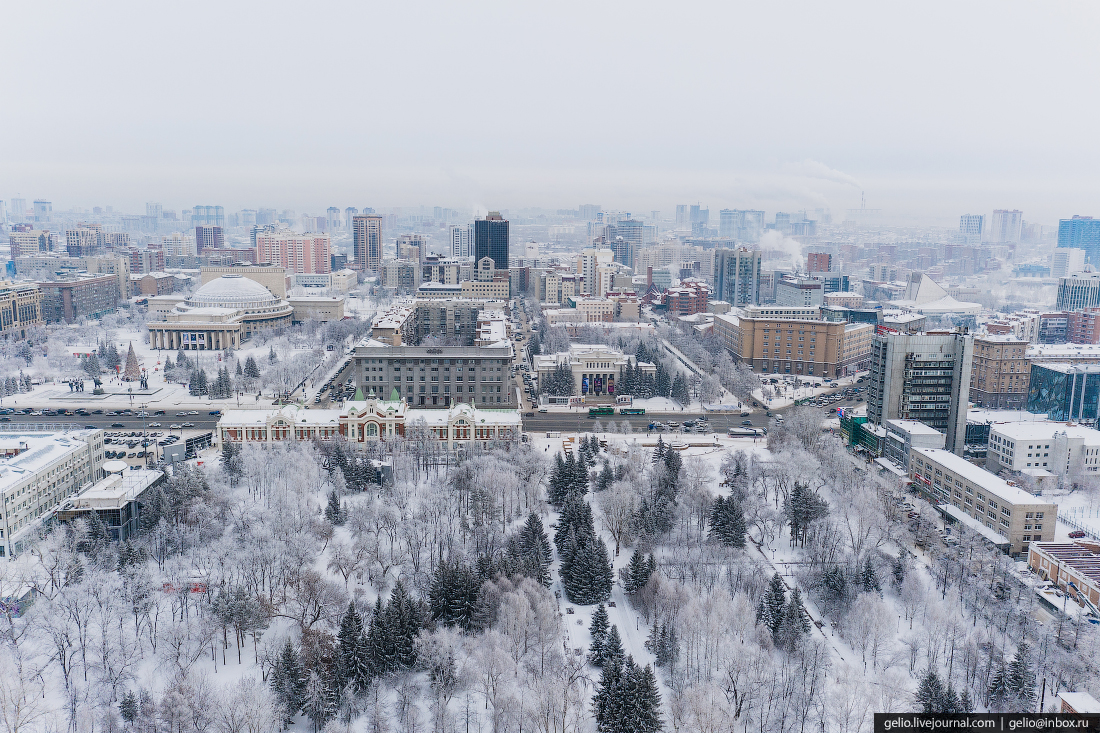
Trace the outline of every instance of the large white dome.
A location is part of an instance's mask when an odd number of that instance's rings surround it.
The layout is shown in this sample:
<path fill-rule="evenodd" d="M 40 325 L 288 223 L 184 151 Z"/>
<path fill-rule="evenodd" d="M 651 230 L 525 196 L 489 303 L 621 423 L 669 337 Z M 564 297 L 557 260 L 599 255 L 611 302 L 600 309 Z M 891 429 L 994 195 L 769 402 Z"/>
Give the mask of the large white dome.
<path fill-rule="evenodd" d="M 274 304 L 279 300 L 269 290 L 262 285 L 250 279 L 237 274 L 226 274 L 200 287 L 187 301 L 188 305 L 194 307 L 210 307 L 252 309 Z"/>

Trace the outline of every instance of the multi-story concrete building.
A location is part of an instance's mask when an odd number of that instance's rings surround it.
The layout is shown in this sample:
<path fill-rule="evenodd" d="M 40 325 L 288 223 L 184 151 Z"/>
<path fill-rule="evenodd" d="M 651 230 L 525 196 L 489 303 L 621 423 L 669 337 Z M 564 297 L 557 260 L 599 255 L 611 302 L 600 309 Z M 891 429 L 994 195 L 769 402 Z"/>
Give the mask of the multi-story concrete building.
<path fill-rule="evenodd" d="M 292 273 L 326 274 L 331 271 L 331 242 L 330 235 L 325 233 L 299 234 L 283 231 L 279 232 L 258 232 L 256 236 L 256 264 L 271 264 L 279 266 Z"/>
<path fill-rule="evenodd" d="M 13 261 L 22 256 L 32 256 L 56 251 L 58 247 L 57 235 L 47 230 L 30 230 L 28 231 L 13 231 L 9 233 L 10 256 Z"/>
<path fill-rule="evenodd" d="M 582 250 L 576 260 L 577 273 L 584 276 L 584 295 L 595 295 L 596 274 L 598 268 L 605 267 L 614 261 L 614 252 L 610 249 L 598 249 L 588 248 Z"/>
<path fill-rule="evenodd" d="M 985 467 L 994 472 L 1005 470 L 1036 475 L 1046 472 L 1057 475 L 1075 474 L 1075 478 L 1083 474 L 1100 472 L 1100 431 L 1079 425 L 1044 421 L 1029 421 L 1009 423 L 994 423 L 990 429 Z"/>
<path fill-rule="evenodd" d="M 65 230 L 67 254 L 71 257 L 84 257 L 97 254 L 100 248 L 100 232 L 94 228 L 81 228 Z"/>
<path fill-rule="evenodd" d="M 224 249 L 224 231 L 221 226 L 207 225 L 200 225 L 195 227 L 195 233 L 196 251 L 200 253 L 207 249 Z"/>
<path fill-rule="evenodd" d="M 947 448 L 961 455 L 965 440 L 966 414 L 973 358 L 974 338 L 963 332 L 931 332 L 922 334 L 880 333 L 872 337 L 867 397 L 868 419 L 874 425 L 881 426 L 888 419 L 904 419 L 917 420 L 945 434 Z"/>
<path fill-rule="evenodd" d="M 1057 294 L 1056 309 L 1063 311 L 1072 311 L 1080 309 L 1100 306 L 1100 272 L 1079 272 L 1060 278 Z M 1100 260 L 1094 259 L 1094 264 Z M 1100 220 L 1096 220 L 1099 225 Z"/>
<path fill-rule="evenodd" d="M 0 558 L 16 556 L 24 550 L 26 542 L 35 535 L 51 512 L 63 499 L 77 492 L 80 488 L 101 478 L 104 458 L 103 432 L 99 430 L 74 430 L 54 433 L 16 431 L 0 433 Z"/>
<path fill-rule="evenodd" d="M 761 304 L 761 274 L 762 252 L 758 250 L 749 250 L 745 248 L 714 250 L 714 270 L 715 299 L 726 301 L 734 306 L 757 305 Z"/>
<path fill-rule="evenodd" d="M 874 326 L 866 323 L 852 323 L 821 320 L 819 308 L 765 306 L 748 308 L 714 316 L 714 331 L 723 347 L 730 352 L 734 360 L 750 366 L 754 371 L 764 373 L 780 373 L 826 377 L 837 377 L 867 369 Z"/>
<path fill-rule="evenodd" d="M 382 264 L 383 228 L 383 216 L 352 216 L 353 249 L 356 261 L 360 270 L 375 272 L 379 270 Z"/>
<path fill-rule="evenodd" d="M 410 293 L 416 290 L 420 285 L 420 265 L 417 261 L 396 259 L 394 260 L 385 260 L 378 269 L 380 277 L 380 285 L 387 288 L 391 288 L 400 293 Z"/>
<path fill-rule="evenodd" d="M 415 261 L 422 264 L 427 256 L 428 240 L 423 234 L 403 234 L 397 237 L 395 244 L 396 248 L 397 258 L 406 260 Z"/>
<path fill-rule="evenodd" d="M 710 287 L 701 281 L 689 279 L 681 282 L 680 286 L 669 288 L 665 293 L 667 313 L 679 316 L 686 316 L 708 312 L 711 293 Z"/>
<path fill-rule="evenodd" d="M 451 285 L 456 285 L 464 281 L 472 279 L 473 266 L 468 259 L 444 258 L 434 255 L 425 258 L 421 265 L 421 283 L 436 282 Z"/>
<path fill-rule="evenodd" d="M 1055 249 L 1052 255 L 1050 277 L 1059 278 L 1067 277 L 1084 270 L 1086 255 L 1085 250 L 1077 248 L 1060 248 Z"/>
<path fill-rule="evenodd" d="M 41 325 L 45 322 L 42 313 L 42 293 L 36 284 L 28 283 L 18 283 L 2 282 L 0 286 L 0 335 L 13 337 L 21 339 L 26 337 L 27 327 Z"/>
<path fill-rule="evenodd" d="M 1030 368 L 1027 356 L 1028 342 L 1010 335 L 980 335 L 974 337 L 974 352 L 970 383 L 969 398 L 977 407 L 1018 410 L 1026 406 Z"/>
<path fill-rule="evenodd" d="M 883 456 L 908 472 L 909 468 L 909 460 L 913 447 L 943 449 L 945 445 L 945 438 L 944 434 L 918 421 L 910 420 L 887 420 L 884 425 L 885 431 L 885 440 L 883 446 Z"/>
<path fill-rule="evenodd" d="M 161 248 L 166 256 L 178 257 L 197 256 L 196 242 L 193 235 L 179 232 L 175 232 L 161 236 Z"/>
<path fill-rule="evenodd" d="M 946 450 L 914 448 L 910 457 L 910 477 L 925 496 L 949 516 L 974 530 L 983 527 L 1001 537 L 996 538 L 983 531 L 984 536 L 999 545 L 1003 545 L 1008 553 L 1015 556 L 1025 552 L 1030 542 L 1054 538 L 1058 507 L 1026 492 L 995 475 Z"/>
<path fill-rule="evenodd" d="M 826 252 L 812 252 L 807 255 L 807 272 L 812 273 L 824 273 L 832 271 L 833 255 Z"/>
<path fill-rule="evenodd" d="M 392 346 L 369 338 L 357 345 L 354 351 L 354 377 L 358 386 L 367 392 L 389 396 L 395 391 L 411 405 L 426 407 L 444 407 L 463 402 L 486 408 L 516 409 L 516 390 L 510 386 L 510 369 L 515 357 L 511 343 L 486 347 L 466 346 Z"/>
<path fill-rule="evenodd" d="M 76 275 L 73 279 L 60 281 L 40 282 L 38 286 L 42 293 L 42 317 L 48 323 L 68 322 L 72 323 L 85 318 L 94 318 L 116 310 L 120 300 L 119 279 L 112 275 L 85 275 Z"/>
<path fill-rule="evenodd" d="M 1031 364 L 1061 363 L 1068 365 L 1077 365 L 1100 364 L 1100 345 L 1096 344 L 1056 343 L 1052 344 L 1039 344 L 1030 346 L 1027 352 L 1027 358 Z"/>
<path fill-rule="evenodd" d="M 753 242 L 757 241 L 765 228 L 764 219 L 764 211 L 756 210 L 738 210 L 724 209 L 720 211 L 718 235 L 724 237 Z"/>
<path fill-rule="evenodd" d="M 810 278 L 784 277 L 777 283 L 775 300 L 776 306 L 822 306 L 824 302 L 824 285 L 822 281 Z"/>
<path fill-rule="evenodd" d="M 325 322 L 340 321 L 344 316 L 345 298 L 337 296 L 307 295 L 305 296 L 290 296 L 287 300 L 293 310 L 292 315 L 292 323 L 301 323 L 306 321 Z"/>

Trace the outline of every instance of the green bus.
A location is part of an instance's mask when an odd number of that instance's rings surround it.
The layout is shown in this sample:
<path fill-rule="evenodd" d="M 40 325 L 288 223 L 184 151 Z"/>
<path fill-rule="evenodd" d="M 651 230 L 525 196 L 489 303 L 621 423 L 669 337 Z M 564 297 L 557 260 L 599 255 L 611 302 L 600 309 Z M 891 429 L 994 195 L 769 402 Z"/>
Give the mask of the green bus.
<path fill-rule="evenodd" d="M 607 416 L 614 415 L 614 408 L 609 406 L 607 407 L 592 407 L 588 409 L 588 418 L 594 418 L 602 416 Z"/>
<path fill-rule="evenodd" d="M 644 415 L 646 409 L 642 408 L 624 407 L 619 410 L 619 415 Z"/>

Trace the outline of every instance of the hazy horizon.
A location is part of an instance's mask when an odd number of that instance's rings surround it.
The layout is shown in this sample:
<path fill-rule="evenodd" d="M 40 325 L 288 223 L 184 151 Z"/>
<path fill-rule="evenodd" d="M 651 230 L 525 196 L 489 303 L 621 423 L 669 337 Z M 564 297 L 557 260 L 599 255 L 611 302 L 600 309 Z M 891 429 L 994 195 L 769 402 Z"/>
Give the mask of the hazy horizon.
<path fill-rule="evenodd" d="M 418 206 L 567 209 L 588 201 L 612 209 L 670 214 L 676 202 L 773 211 L 825 207 L 838 215 L 865 202 L 888 218 L 950 225 L 961 214 L 1019 207 L 1028 221 L 1050 224 L 1074 214 L 1099 214 L 1100 181 L 1086 172 L 1100 164 L 1100 147 L 1090 128 L 1098 104 L 1088 92 L 1099 62 L 1089 32 L 1100 10 L 1084 3 L 923 4 L 917 11 L 864 3 L 780 6 L 652 3 L 598 6 L 568 2 L 534 9 L 501 3 L 401 5 L 322 4 L 311 6 L 312 22 L 292 3 L 193 4 L 186 12 L 127 1 L 99 8 L 65 1 L 51 5 L 25 3 L 8 10 L 10 33 L 0 52 L 16 83 L 3 124 L 6 153 L 0 161 L 0 197 L 48 198 L 59 209 L 105 205 L 139 211 L 150 200 L 174 209 L 207 202 L 227 207 Z"/>

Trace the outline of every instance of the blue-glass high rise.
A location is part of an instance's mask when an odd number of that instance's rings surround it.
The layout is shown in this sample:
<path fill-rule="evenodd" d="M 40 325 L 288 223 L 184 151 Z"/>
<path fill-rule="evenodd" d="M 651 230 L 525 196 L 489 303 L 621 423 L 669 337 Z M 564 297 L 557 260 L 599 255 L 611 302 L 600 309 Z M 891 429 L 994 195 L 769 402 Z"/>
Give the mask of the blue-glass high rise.
<path fill-rule="evenodd" d="M 1100 220 L 1090 217 L 1074 215 L 1071 219 L 1062 219 L 1059 223 L 1057 247 L 1062 248 L 1077 248 L 1086 251 L 1086 262 L 1096 266 L 1100 265 Z"/>
<path fill-rule="evenodd" d="M 490 257 L 493 261 L 494 269 L 507 270 L 509 266 L 509 222 L 501 217 L 498 212 L 489 212 L 485 219 L 475 220 L 474 227 L 475 263 L 486 257 Z"/>

